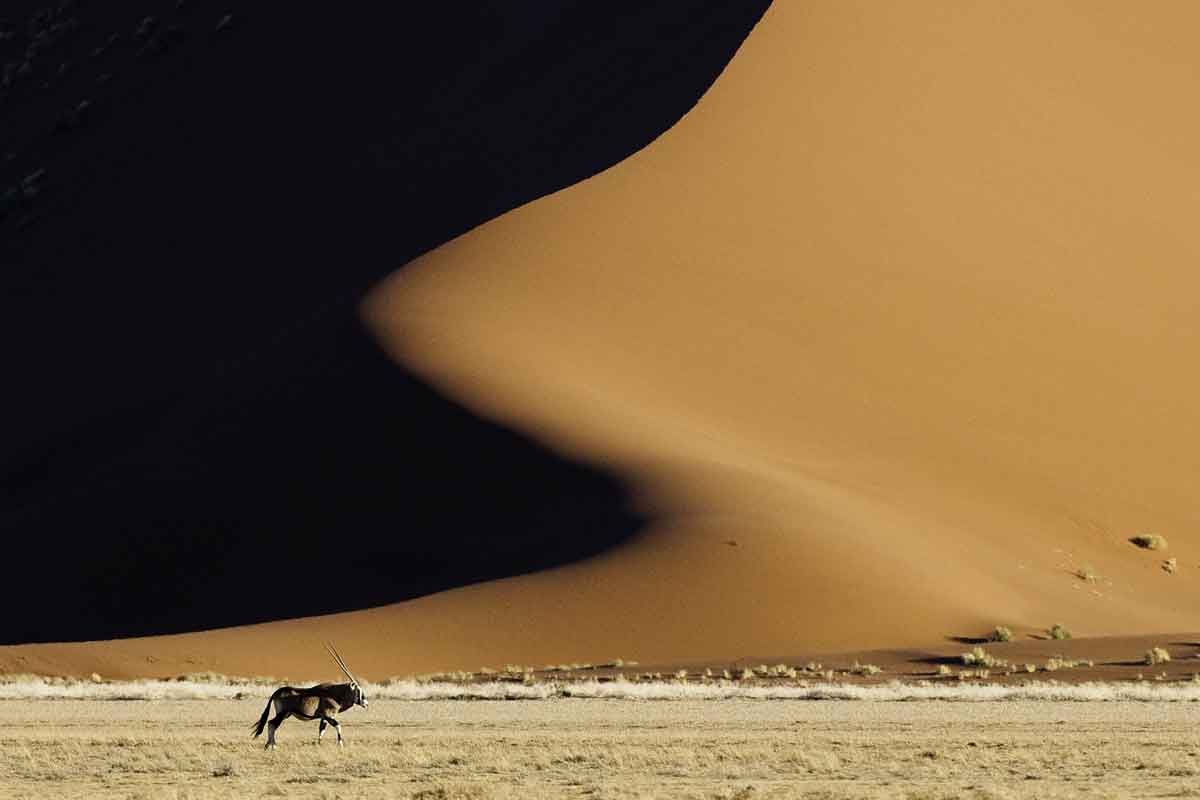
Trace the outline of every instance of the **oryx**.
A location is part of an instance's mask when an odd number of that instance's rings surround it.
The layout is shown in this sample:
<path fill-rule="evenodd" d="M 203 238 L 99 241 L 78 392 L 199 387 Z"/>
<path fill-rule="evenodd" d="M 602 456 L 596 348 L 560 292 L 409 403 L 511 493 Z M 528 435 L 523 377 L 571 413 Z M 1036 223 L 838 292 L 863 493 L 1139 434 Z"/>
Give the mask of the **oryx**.
<path fill-rule="evenodd" d="M 357 705 L 367 708 L 368 703 L 359 684 L 333 646 L 327 642 L 326 647 L 350 682 L 341 684 L 324 683 L 308 688 L 281 687 L 272 694 L 261 717 L 252 727 L 254 737 L 260 736 L 265 727 L 268 732 L 267 749 L 275 749 L 275 733 L 284 720 L 291 716 L 304 720 L 320 720 L 318 745 L 328 724 L 336 730 L 338 746 L 343 746 L 343 735 L 335 715 Z M 276 714 L 268 722 L 272 709 Z"/>

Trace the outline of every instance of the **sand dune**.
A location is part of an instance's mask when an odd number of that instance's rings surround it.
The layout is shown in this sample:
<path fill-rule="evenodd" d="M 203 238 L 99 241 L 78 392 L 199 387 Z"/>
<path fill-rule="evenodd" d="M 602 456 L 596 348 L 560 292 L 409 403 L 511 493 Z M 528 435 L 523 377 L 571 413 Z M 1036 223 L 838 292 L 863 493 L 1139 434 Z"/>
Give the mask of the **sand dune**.
<path fill-rule="evenodd" d="M 1197 609 L 1197 372 L 1195 187 L 1200 113 L 1184 100 L 1200 88 L 1199 58 L 1181 36 L 1200 16 L 1189 4 L 1156 3 L 1131 14 L 1123 4 L 924 4 L 776 3 L 699 108 L 653 145 L 595 179 L 515 211 L 441 248 L 381 287 L 365 309 L 391 352 L 470 407 L 542 437 L 564 451 L 635 474 L 656 524 L 640 541 L 587 564 L 427 601 L 425 614 L 502 631 L 515 650 L 697 655 L 814 646 L 898 645 L 1003 624 L 1036 628 L 1057 619 L 1090 634 L 1183 629 Z M 1168 537 L 1169 553 L 1141 552 L 1126 540 L 1144 530 Z M 1071 575 L 1086 563 L 1102 578 L 1093 585 Z M 1178 557 L 1179 573 L 1169 577 L 1159 566 L 1165 556 Z"/>
<path fill-rule="evenodd" d="M 377 289 L 363 311 L 389 353 L 465 405 L 578 458 L 628 475 L 653 523 L 633 542 L 579 564 L 445 592 L 381 609 L 200 635 L 72 648 L 80 665 L 117 674 L 161 669 L 140 660 L 152 651 L 205 661 L 217 647 L 229 672 L 302 671 L 325 662 L 316 641 L 332 635 L 361 670 L 378 675 L 438 668 L 622 657 L 645 661 L 910 646 L 1007 625 L 1022 633 L 1063 622 L 1080 636 L 1193 629 L 1200 593 L 1197 371 L 1197 201 L 1200 57 L 1185 36 L 1200 20 L 1191 3 L 1034 3 L 776 3 L 696 110 L 649 147 L 593 179 L 513 211 L 430 253 Z M 1167 551 L 1138 550 L 1127 539 L 1145 531 L 1167 537 Z M 64 650 L 26 648 L 27 665 L 62 663 Z M 1093 583 L 1074 576 L 1085 565 L 1099 577 Z"/>

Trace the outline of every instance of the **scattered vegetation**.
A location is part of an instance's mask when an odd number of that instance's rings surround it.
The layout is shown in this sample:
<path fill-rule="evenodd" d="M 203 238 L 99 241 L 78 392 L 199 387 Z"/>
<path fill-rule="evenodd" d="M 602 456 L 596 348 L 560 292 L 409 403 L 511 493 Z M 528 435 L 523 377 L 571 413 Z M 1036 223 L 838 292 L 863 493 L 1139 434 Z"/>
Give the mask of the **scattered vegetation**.
<path fill-rule="evenodd" d="M 1146 665 L 1156 665 L 1169 662 L 1171 659 L 1169 652 L 1164 648 L 1156 646 L 1147 651 L 1144 655 L 1144 661 Z"/>
<path fill-rule="evenodd" d="M 1072 638 L 1072 634 L 1066 627 L 1059 623 L 1055 623 L 1048 631 L 1049 637 L 1054 640 L 1066 640 Z"/>
<path fill-rule="evenodd" d="M 1083 565 L 1076 570 L 1075 575 L 1080 579 L 1086 582 L 1095 583 L 1099 580 L 1099 576 L 1091 565 Z"/>
<path fill-rule="evenodd" d="M 975 647 L 969 652 L 963 653 L 961 656 L 962 663 L 968 666 L 972 666 L 976 665 L 990 667 L 994 662 L 994 658 L 980 647 Z"/>
<path fill-rule="evenodd" d="M 876 665 L 872 664 L 861 664 L 856 660 L 850 670 L 852 674 L 863 676 L 870 676 L 882 672 L 882 669 Z"/>
<path fill-rule="evenodd" d="M 1050 672 L 1081 667 L 1093 667 L 1095 663 L 1091 660 L 1080 660 L 1068 659 L 1060 655 L 1056 655 L 1048 658 L 1043 668 L 1045 672 Z"/>
<path fill-rule="evenodd" d="M 1144 534 L 1131 537 L 1128 541 L 1140 548 L 1150 550 L 1164 550 L 1168 548 L 1167 540 L 1162 536 L 1154 534 Z"/>
<path fill-rule="evenodd" d="M 1177 570 L 1178 563 L 1176 558 L 1172 557 L 1164 561 L 1162 565 L 1162 569 L 1169 574 L 1174 574 Z"/>

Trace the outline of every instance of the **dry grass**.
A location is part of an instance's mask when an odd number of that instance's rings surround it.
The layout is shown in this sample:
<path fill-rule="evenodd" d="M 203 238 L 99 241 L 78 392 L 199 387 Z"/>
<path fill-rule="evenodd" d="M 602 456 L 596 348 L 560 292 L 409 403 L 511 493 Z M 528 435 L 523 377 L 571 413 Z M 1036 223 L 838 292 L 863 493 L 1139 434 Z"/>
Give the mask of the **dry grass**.
<path fill-rule="evenodd" d="M 241 700 L 127 702 L 47 701 L 34 704 L 0 702 L 0 782 L 6 797 L 77 799 L 99 797 L 206 800 L 246 797 L 330 798 L 625 798 L 648 797 L 721 798 L 881 798 L 1163 796 L 1195 784 L 1199 772 L 1192 703 L 1119 702 L 1087 703 L 766 702 L 746 700 L 639 703 L 555 699 L 537 702 L 379 701 L 343 716 L 347 748 L 315 744 L 315 725 L 287 722 L 279 733 L 280 750 L 269 754 L 246 735 L 247 724 L 261 712 L 261 698 Z"/>
<path fill-rule="evenodd" d="M 1013 638 L 1013 633 L 1011 629 L 1005 626 L 998 626 L 988 635 L 988 640 L 992 642 L 1010 642 Z"/>
<path fill-rule="evenodd" d="M 1171 657 L 1168 651 L 1164 648 L 1156 646 L 1145 652 L 1144 659 L 1145 665 L 1156 665 L 1166 663 L 1171 661 Z"/>
<path fill-rule="evenodd" d="M 1066 640 L 1072 638 L 1072 634 L 1066 627 L 1061 624 L 1056 623 L 1047 631 L 1049 638 L 1056 640 Z"/>

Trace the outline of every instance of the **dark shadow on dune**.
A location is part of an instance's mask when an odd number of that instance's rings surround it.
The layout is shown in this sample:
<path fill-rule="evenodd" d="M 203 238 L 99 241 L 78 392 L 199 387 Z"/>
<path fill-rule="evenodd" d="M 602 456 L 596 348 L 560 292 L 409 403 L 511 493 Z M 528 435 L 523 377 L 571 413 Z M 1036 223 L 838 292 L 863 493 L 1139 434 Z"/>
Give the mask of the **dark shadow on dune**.
<path fill-rule="evenodd" d="M 220 626 L 365 607 L 585 557 L 627 539 L 643 525 L 618 477 L 558 457 L 531 441 L 471 416 L 388 362 L 358 320 L 358 301 L 371 286 L 418 254 L 517 204 L 578 181 L 645 145 L 681 116 L 716 77 L 768 3 L 441 2 L 436 4 L 339 4 L 336 11 L 268 0 L 241 11 L 207 0 L 175 4 L 138 0 L 120 4 L 76 3 L 35 23 L 46 31 L 28 69 L 0 90 L 0 304 L 4 393 L 0 413 L 0 522 L 10 566 L 5 587 L 24 609 L 0 622 L 0 642 L 102 638 Z M 0 41 L 0 65 L 31 40 L 27 0 L 15 0 L 4 13 L 16 35 Z"/>
<path fill-rule="evenodd" d="M 948 636 L 945 640 L 967 645 L 976 645 L 989 643 L 991 640 L 986 637 L 954 636 Z"/>

